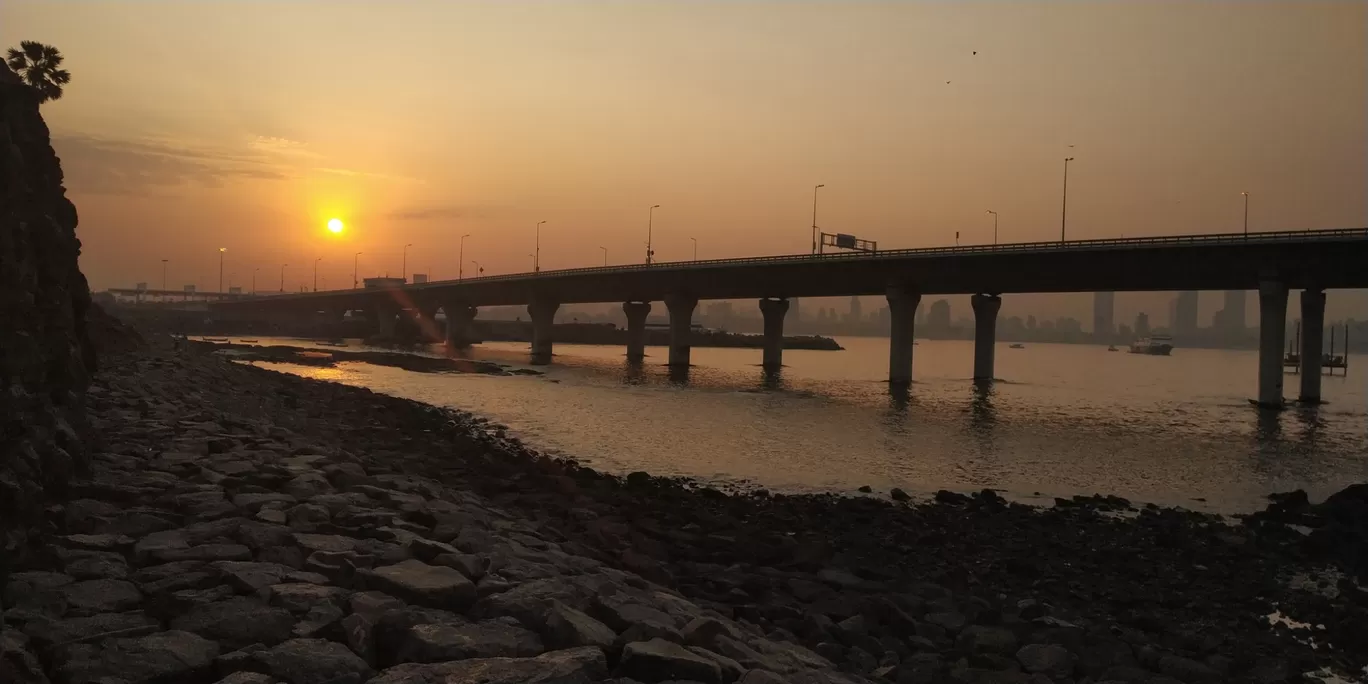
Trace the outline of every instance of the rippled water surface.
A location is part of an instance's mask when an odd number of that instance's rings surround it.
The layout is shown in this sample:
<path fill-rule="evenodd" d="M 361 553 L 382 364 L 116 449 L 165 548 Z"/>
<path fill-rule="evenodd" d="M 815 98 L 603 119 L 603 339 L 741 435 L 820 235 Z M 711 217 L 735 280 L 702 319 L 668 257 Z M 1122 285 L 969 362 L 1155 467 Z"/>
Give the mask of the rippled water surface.
<path fill-rule="evenodd" d="M 1034 344 L 1020 350 L 998 345 L 996 382 L 984 391 L 971 383 L 972 342 L 919 340 L 914 361 L 916 382 L 906 394 L 891 394 L 886 380 L 887 339 L 840 338 L 845 352 L 786 351 L 783 372 L 767 378 L 759 368 L 759 350 L 695 348 L 688 378 L 672 376 L 662 364 L 667 350 L 649 347 L 645 366 L 629 368 L 619 347 L 557 344 L 555 361 L 542 376 L 423 374 L 353 362 L 329 370 L 270 363 L 272 368 L 477 413 L 504 424 L 527 444 L 613 472 L 645 471 L 801 491 L 900 487 L 913 491 L 993 487 L 1025 499 L 1084 493 L 1112 493 L 1143 501 L 1229 511 L 1259 508 L 1268 492 L 1301 487 L 1321 497 L 1351 482 L 1368 480 L 1368 378 L 1351 363 L 1350 376 L 1323 377 L 1326 406 L 1266 413 L 1247 405 L 1256 385 L 1256 353 L 1249 351 L 1178 349 L 1171 358 L 1133 355 L 1096 346 Z M 477 346 L 469 356 L 523 366 L 526 344 L 493 344 Z M 1295 397 L 1298 377 L 1288 374 L 1285 394 Z"/>

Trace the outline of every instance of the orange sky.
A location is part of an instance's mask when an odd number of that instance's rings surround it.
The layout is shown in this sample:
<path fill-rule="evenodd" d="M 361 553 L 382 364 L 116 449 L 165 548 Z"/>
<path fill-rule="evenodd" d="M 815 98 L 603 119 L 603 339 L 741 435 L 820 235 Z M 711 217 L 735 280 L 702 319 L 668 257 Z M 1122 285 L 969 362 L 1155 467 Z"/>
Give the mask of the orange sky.
<path fill-rule="evenodd" d="M 494 273 L 529 269 L 534 224 L 543 218 L 542 263 L 545 269 L 597 264 L 642 260 L 648 206 L 656 203 L 655 246 L 661 260 L 690 259 L 695 236 L 701 258 L 808 251 L 812 185 L 823 182 L 818 223 L 896 248 L 991 241 L 990 208 L 999 211 L 1004 242 L 1058 238 L 1062 157 L 1071 154 L 1069 236 L 1081 238 L 1240 230 L 1242 190 L 1250 191 L 1252 230 L 1368 226 L 1368 4 L 1356 2 L 859 3 L 855 2 L 36 2 L 5 0 L 0 6 L 0 45 L 33 38 L 60 47 L 74 76 L 64 99 L 43 106 L 81 216 L 82 265 L 94 288 L 160 283 L 161 259 L 169 259 L 169 286 L 217 287 L 218 247 L 236 284 L 278 289 L 280 264 L 288 262 L 286 289 L 311 285 L 314 258 L 326 287 L 350 286 L 354 251 L 363 276 L 400 273 L 402 245 L 410 243 L 408 270 L 455 278 L 459 235 L 468 233 L 466 255 Z M 322 228 L 333 214 L 349 224 L 340 240 Z"/>

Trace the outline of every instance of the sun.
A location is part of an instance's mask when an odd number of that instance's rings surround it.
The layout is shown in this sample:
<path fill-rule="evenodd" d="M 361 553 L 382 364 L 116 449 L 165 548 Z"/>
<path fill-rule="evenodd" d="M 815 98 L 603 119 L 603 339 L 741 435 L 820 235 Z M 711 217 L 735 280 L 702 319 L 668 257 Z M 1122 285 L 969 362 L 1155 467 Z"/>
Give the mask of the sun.
<path fill-rule="evenodd" d="M 343 232 L 344 224 L 339 218 L 332 218 L 327 223 L 328 230 L 335 234 Z"/>

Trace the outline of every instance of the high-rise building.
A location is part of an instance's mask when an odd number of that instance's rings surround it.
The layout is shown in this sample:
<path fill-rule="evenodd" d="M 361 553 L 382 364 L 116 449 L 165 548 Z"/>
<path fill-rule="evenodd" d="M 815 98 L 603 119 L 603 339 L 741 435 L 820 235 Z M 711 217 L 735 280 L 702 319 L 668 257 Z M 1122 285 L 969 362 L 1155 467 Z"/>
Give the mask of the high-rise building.
<path fill-rule="evenodd" d="M 1093 315 L 1093 326 L 1092 330 L 1095 341 L 1100 342 L 1109 341 L 1115 333 L 1114 316 L 1114 308 L 1115 292 L 1095 292 L 1094 296 Z"/>
<path fill-rule="evenodd" d="M 1173 312 L 1169 322 L 1170 332 L 1177 342 L 1190 341 L 1195 337 L 1198 327 L 1197 323 L 1198 307 L 1198 291 L 1181 291 L 1175 299 Z"/>
<path fill-rule="evenodd" d="M 931 304 L 926 320 L 926 326 L 928 330 L 937 331 L 946 331 L 950 329 L 951 317 L 951 311 L 949 302 L 944 299 L 939 299 Z"/>
<path fill-rule="evenodd" d="M 849 309 L 851 323 L 859 323 L 862 319 L 862 310 L 860 300 L 858 296 L 852 296 L 850 302 L 850 311 Z"/>
<path fill-rule="evenodd" d="M 1135 337 L 1140 338 L 1148 337 L 1151 333 L 1147 313 L 1141 312 L 1136 315 L 1134 330 Z"/>
<path fill-rule="evenodd" d="M 1222 311 L 1221 321 L 1226 332 L 1243 335 L 1246 328 L 1246 298 L 1247 292 L 1243 290 L 1232 290 L 1224 292 L 1224 307 Z"/>

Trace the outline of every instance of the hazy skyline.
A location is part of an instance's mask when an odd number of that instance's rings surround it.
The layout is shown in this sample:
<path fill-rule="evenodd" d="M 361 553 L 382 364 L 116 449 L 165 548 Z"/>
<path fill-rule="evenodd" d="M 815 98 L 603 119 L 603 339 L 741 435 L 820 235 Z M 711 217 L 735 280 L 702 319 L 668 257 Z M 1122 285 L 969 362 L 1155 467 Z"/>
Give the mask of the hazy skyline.
<path fill-rule="evenodd" d="M 59 46 L 74 77 L 63 99 L 43 106 L 81 218 L 82 266 L 94 289 L 161 281 L 161 259 L 169 259 L 168 283 L 217 287 L 219 246 L 235 284 L 278 288 L 280 263 L 290 263 L 285 289 L 311 284 L 314 258 L 329 288 L 350 285 L 355 251 L 362 275 L 399 274 L 403 244 L 411 243 L 408 270 L 455 278 L 459 237 L 469 232 L 465 251 L 491 274 L 529 270 L 535 222 L 542 220 L 542 267 L 548 269 L 602 264 L 604 245 L 613 264 L 643 261 L 648 206 L 656 203 L 655 245 L 660 261 L 689 259 L 697 237 L 700 258 L 808 252 L 813 184 L 822 183 L 818 224 L 899 248 L 992 241 L 992 208 L 1001 214 L 1001 241 L 1058 239 L 1062 158 L 1073 155 L 1068 186 L 1071 239 L 1240 230 L 1243 191 L 1251 192 L 1251 231 L 1368 226 L 1368 4 L 1343 2 L 1237 3 L 627 3 L 61 3 L 21 1 L 0 5 L 0 43 L 37 40 Z M 340 239 L 323 228 L 332 215 L 348 223 Z"/>

